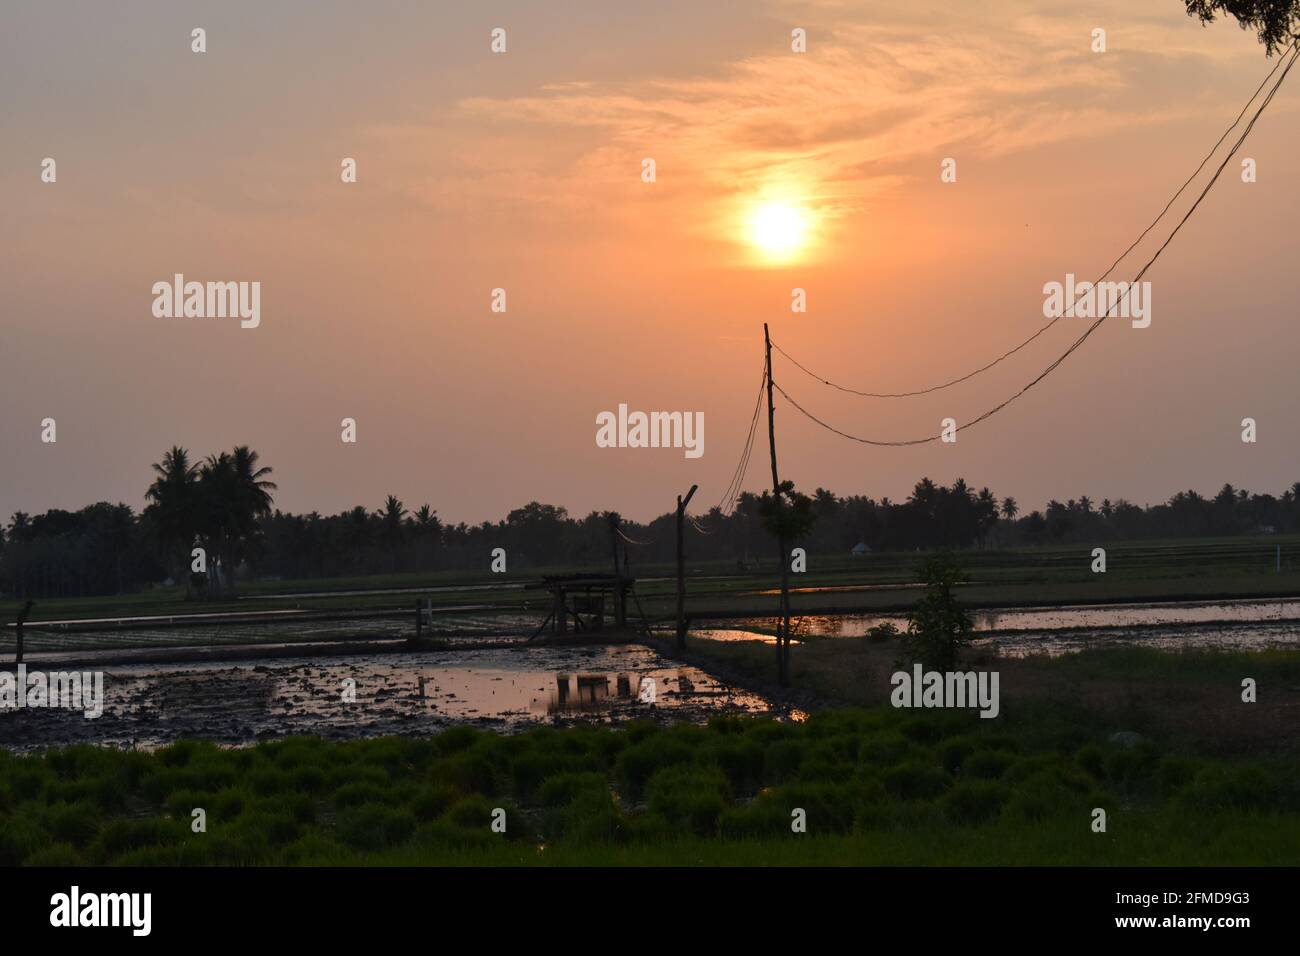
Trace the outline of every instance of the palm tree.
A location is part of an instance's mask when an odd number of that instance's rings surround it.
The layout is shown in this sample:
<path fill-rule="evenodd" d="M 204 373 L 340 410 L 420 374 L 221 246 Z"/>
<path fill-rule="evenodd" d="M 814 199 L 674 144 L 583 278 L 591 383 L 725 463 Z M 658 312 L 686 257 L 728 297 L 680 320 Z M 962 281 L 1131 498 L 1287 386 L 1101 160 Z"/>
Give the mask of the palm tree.
<path fill-rule="evenodd" d="M 273 500 L 271 492 L 278 488 L 268 477 L 273 469 L 258 466 L 259 454 L 243 445 L 230 452 L 208 457 L 199 469 L 200 532 L 210 556 L 214 556 L 218 585 L 228 596 L 234 594 L 234 570 L 248 552 L 259 531 L 258 520 L 270 513 Z"/>
<path fill-rule="evenodd" d="M 234 526 L 231 542 L 233 546 L 228 584 L 233 593 L 233 573 L 236 565 L 246 557 L 259 534 L 259 520 L 272 513 L 273 493 L 279 487 L 268 478 L 274 470 L 269 467 L 258 467 L 259 455 L 247 446 L 239 446 L 232 450 L 230 458 L 232 489 L 234 500 L 232 511 Z"/>
<path fill-rule="evenodd" d="M 199 467 L 197 512 L 199 535 L 208 557 L 209 579 L 215 581 L 218 592 L 234 589 L 230 577 L 233 567 L 233 540 L 237 523 L 235 515 L 237 504 L 233 465 L 229 453 L 222 452 L 218 455 L 207 457 Z"/>
<path fill-rule="evenodd" d="M 388 554 L 388 564 L 391 571 L 398 570 L 404 529 L 403 520 L 407 512 L 402 502 L 390 493 L 386 499 L 384 507 L 377 515 L 381 524 L 381 535 Z"/>
<path fill-rule="evenodd" d="M 976 517 L 977 533 L 981 547 L 984 545 L 988 532 L 996 526 L 999 510 L 996 498 L 988 488 L 984 487 L 980 491 L 977 498 L 978 508 Z"/>
<path fill-rule="evenodd" d="M 1007 521 L 1013 521 L 1019 512 L 1018 504 L 1014 498 L 1008 496 L 1003 499 L 1001 507 L 1002 514 Z"/>
<path fill-rule="evenodd" d="M 232 452 L 231 459 L 236 485 L 238 490 L 240 510 L 247 521 L 270 514 L 272 509 L 273 499 L 271 492 L 278 490 L 278 486 L 267 478 L 274 470 L 269 467 L 258 467 L 259 455 L 247 446 L 238 446 Z"/>
<path fill-rule="evenodd" d="M 199 517 L 196 513 L 196 485 L 199 469 L 197 464 L 191 463 L 187 449 L 174 445 L 152 469 L 157 476 L 144 495 L 149 502 L 144 513 L 152 523 L 164 554 L 165 563 L 172 572 L 173 580 L 185 582 L 185 593 L 187 598 L 192 595 L 192 582 L 189 566 L 193 544 L 198 531 Z"/>
<path fill-rule="evenodd" d="M 442 524 L 435 511 L 426 503 L 414 512 L 413 518 L 417 552 L 416 559 L 419 563 L 421 569 L 432 566 L 434 554 L 442 536 L 443 531 Z"/>
<path fill-rule="evenodd" d="M 8 536 L 10 541 L 20 541 L 25 539 L 30 531 L 31 527 L 31 523 L 30 514 L 20 511 L 14 513 L 11 517 Z"/>

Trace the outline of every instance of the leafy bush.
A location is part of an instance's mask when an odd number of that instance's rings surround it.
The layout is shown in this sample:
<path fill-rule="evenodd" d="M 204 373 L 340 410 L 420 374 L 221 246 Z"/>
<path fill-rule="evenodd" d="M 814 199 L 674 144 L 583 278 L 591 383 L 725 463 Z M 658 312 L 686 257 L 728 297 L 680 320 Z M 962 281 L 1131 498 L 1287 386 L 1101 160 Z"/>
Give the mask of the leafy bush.
<path fill-rule="evenodd" d="M 943 672 L 955 670 L 961 651 L 970 644 L 974 628 L 973 619 L 955 596 L 954 589 L 968 580 L 952 555 L 938 554 L 925 559 L 918 572 L 919 578 L 925 585 L 925 592 L 909 615 L 908 629 L 900 641 L 902 663 L 909 665 L 918 663 L 927 669 Z"/>

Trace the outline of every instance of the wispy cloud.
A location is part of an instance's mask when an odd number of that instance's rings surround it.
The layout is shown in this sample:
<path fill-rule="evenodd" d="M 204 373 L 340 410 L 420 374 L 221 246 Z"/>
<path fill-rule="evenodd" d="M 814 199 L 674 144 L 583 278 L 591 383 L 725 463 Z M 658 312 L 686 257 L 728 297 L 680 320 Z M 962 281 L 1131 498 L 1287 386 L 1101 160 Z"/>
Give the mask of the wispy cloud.
<path fill-rule="evenodd" d="M 1237 91 L 1215 91 L 1216 66 L 1243 52 L 1224 53 L 1223 36 L 1209 37 L 1175 7 L 1147 19 L 1062 9 L 1060 17 L 1026 12 L 1023 5 L 1005 3 L 955 11 L 950 4 L 881 13 L 859 4 L 822 4 L 808 22 L 809 52 L 788 53 L 788 40 L 742 56 L 709 75 L 657 76 L 626 84 L 589 79 L 544 84 L 527 95 L 465 98 L 441 121 L 438 136 L 445 151 L 450 135 L 457 167 L 420 195 L 425 202 L 490 208 L 493 201 L 546 216 L 626 214 L 642 156 L 656 158 L 660 198 L 694 202 L 696 219 L 703 200 L 706 231 L 730 221 L 736 204 L 771 193 L 795 194 L 821 218 L 853 214 L 942 156 L 997 157 L 1052 143 L 1204 114 L 1210 101 L 1236 102 Z M 1113 21 L 1107 54 L 1094 54 L 1089 47 L 1094 18 L 1101 27 Z M 1153 64 L 1174 74 L 1167 85 L 1178 97 L 1148 93 Z"/>

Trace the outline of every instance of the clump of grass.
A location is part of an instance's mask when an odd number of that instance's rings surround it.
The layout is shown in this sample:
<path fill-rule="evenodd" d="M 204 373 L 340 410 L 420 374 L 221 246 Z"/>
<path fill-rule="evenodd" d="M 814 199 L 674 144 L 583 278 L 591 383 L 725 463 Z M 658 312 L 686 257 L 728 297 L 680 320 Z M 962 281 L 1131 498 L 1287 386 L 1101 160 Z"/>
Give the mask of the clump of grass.
<path fill-rule="evenodd" d="M 946 817 L 953 822 L 960 825 L 980 824 L 998 817 L 1009 795 L 1008 788 L 998 783 L 986 780 L 959 781 L 943 796 L 940 802 Z"/>
<path fill-rule="evenodd" d="M 355 849 L 370 850 L 386 848 L 407 840 L 416 829 L 416 819 L 410 811 L 382 805 L 370 805 L 351 807 L 340 812 L 336 823 L 335 832 L 340 842 Z"/>
<path fill-rule="evenodd" d="M 883 774 L 882 781 L 887 792 L 896 799 L 904 800 L 931 799 L 940 795 L 952 784 L 952 778 L 941 769 L 917 760 L 910 760 L 889 769 Z"/>
<path fill-rule="evenodd" d="M 656 772 L 646 784 L 646 795 L 650 809 L 681 830 L 702 835 L 716 834 L 719 818 L 726 806 L 729 788 L 726 776 L 715 768 L 680 766 L 668 766 Z"/>

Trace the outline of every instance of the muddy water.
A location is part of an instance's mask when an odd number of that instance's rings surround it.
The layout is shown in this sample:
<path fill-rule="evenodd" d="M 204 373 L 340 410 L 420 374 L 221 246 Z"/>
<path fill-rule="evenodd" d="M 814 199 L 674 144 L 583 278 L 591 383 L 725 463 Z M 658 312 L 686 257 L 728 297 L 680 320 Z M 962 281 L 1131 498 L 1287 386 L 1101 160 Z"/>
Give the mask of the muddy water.
<path fill-rule="evenodd" d="M 995 645 L 1001 653 L 1013 656 L 1041 653 L 1059 654 L 1105 643 L 1134 643 L 1163 648 L 1183 647 L 1241 649 L 1300 645 L 1300 600 L 1244 600 L 1220 602 L 1171 602 L 1167 603 L 972 610 L 979 644 Z M 861 637 L 880 624 L 892 624 L 900 630 L 907 629 L 906 615 L 887 614 L 879 615 L 811 615 L 798 617 L 792 624 L 797 638 Z M 715 640 L 760 640 L 772 643 L 773 617 L 721 620 L 716 626 L 693 628 L 694 635 Z"/>
<path fill-rule="evenodd" d="M 254 664 L 116 665 L 105 670 L 105 713 L 95 720 L 64 711 L 39 710 L 0 711 L 0 746 L 21 750 L 86 742 L 153 748 L 186 735 L 239 745 L 266 738 L 310 734 L 339 739 L 395 734 L 420 735 L 460 723 L 507 730 L 533 725 L 623 721 L 638 718 L 702 721 L 718 713 L 763 713 L 772 709 L 761 696 L 725 686 L 696 668 L 678 665 L 641 646 L 497 649 L 283 659 Z M 345 700 L 345 681 L 355 681 L 355 701 Z"/>

